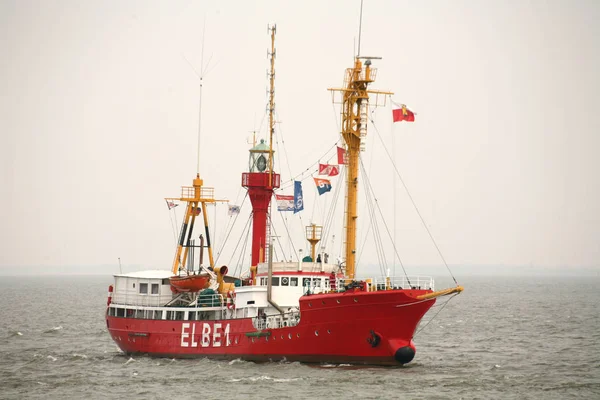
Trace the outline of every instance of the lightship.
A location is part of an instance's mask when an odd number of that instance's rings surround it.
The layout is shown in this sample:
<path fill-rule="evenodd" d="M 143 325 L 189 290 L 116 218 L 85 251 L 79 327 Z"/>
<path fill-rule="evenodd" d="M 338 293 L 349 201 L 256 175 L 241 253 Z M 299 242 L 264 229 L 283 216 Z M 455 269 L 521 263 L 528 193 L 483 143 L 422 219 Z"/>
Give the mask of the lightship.
<path fill-rule="evenodd" d="M 376 365 L 404 365 L 414 358 L 416 349 L 412 339 L 419 322 L 440 296 L 463 291 L 460 285 L 436 292 L 432 277 L 392 277 L 357 279 L 355 275 L 356 254 L 357 186 L 359 179 L 359 154 L 366 131 L 370 95 L 387 95 L 391 93 L 369 90 L 369 85 L 375 81 L 376 70 L 372 65 L 372 58 L 356 56 L 352 67 L 346 69 L 343 88 L 331 89 L 341 95 L 342 136 L 347 153 L 345 243 L 345 257 L 339 262 L 315 262 L 315 245 L 318 241 L 321 227 L 314 225 L 307 227 L 308 239 L 312 246 L 310 261 L 274 262 L 269 233 L 269 212 L 274 190 L 280 187 L 280 175 L 274 171 L 273 135 L 274 131 L 275 26 L 271 27 L 269 119 L 269 142 L 262 141 L 250 150 L 249 170 L 242 174 L 242 186 L 247 189 L 252 205 L 252 253 L 247 275 L 239 277 L 228 276 L 228 266 L 216 266 L 208 227 L 207 204 L 217 202 L 213 188 L 206 186 L 198 173 L 190 186 L 185 186 L 178 197 L 166 199 L 186 204 L 185 212 L 171 270 L 138 272 L 114 275 L 114 284 L 110 286 L 106 315 L 107 330 L 123 353 L 175 358 L 205 357 L 214 359 L 260 361 L 294 361 L 316 363 L 342 363 Z M 195 225 L 205 226 L 199 246 L 191 239 Z M 207 263 L 202 259 L 205 249 L 208 254 Z"/>

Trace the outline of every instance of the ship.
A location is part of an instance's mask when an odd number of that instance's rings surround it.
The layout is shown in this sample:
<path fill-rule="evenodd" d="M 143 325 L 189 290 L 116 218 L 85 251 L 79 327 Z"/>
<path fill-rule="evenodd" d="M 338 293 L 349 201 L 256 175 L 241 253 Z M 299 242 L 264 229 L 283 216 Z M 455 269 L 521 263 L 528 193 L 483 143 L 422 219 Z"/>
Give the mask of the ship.
<path fill-rule="evenodd" d="M 258 362 L 275 361 L 393 366 L 407 364 L 413 360 L 416 350 L 413 338 L 420 321 L 441 296 L 459 293 L 464 289 L 460 286 L 435 291 L 433 278 L 425 276 L 388 276 L 358 279 L 356 275 L 357 185 L 359 178 L 359 155 L 366 132 L 366 117 L 370 96 L 385 96 L 391 93 L 368 89 L 377 76 L 370 57 L 355 56 L 352 67 L 346 69 L 343 88 L 329 90 L 340 95 L 342 125 L 341 134 L 346 153 L 345 216 L 345 253 L 335 263 L 316 251 L 322 227 L 312 224 L 306 228 L 306 239 L 310 244 L 311 254 L 296 261 L 274 261 L 270 226 L 271 201 L 281 184 L 281 176 L 274 171 L 273 135 L 275 127 L 274 114 L 274 83 L 275 25 L 269 28 L 271 42 L 268 141 L 262 140 L 250 149 L 248 171 L 242 173 L 241 185 L 247 190 L 252 206 L 251 260 L 246 273 L 230 277 L 227 265 L 215 265 L 206 206 L 223 200 L 216 199 L 214 188 L 206 186 L 198 171 L 190 186 L 183 186 L 180 195 L 166 199 L 186 206 L 171 269 L 114 274 L 114 284 L 110 285 L 105 318 L 108 332 L 121 351 L 128 355 L 147 355 L 152 357 L 234 359 Z M 199 246 L 193 238 L 194 226 L 204 227 Z M 209 258 L 204 262 L 205 251 Z"/>

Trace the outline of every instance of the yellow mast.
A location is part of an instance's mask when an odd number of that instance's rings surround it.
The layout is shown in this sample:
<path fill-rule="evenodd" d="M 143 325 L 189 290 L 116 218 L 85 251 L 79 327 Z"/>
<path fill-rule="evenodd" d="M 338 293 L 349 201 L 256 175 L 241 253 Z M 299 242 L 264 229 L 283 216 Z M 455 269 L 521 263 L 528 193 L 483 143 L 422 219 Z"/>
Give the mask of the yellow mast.
<path fill-rule="evenodd" d="M 369 94 L 375 94 L 376 106 L 380 97 L 384 105 L 386 96 L 394 93 L 388 92 L 367 90 L 369 84 L 375 81 L 376 69 L 371 67 L 371 57 L 356 57 L 353 67 L 346 70 L 343 88 L 328 89 L 334 93 L 339 91 L 342 96 L 341 116 L 342 120 L 341 134 L 346 144 L 347 158 L 347 175 L 346 182 L 347 186 L 346 209 L 346 247 L 345 251 L 346 267 L 346 276 L 350 279 L 355 279 L 355 272 L 357 208 L 359 156 L 361 149 L 361 141 L 366 135 L 368 118 Z M 365 59 L 364 68 L 361 59 Z"/>
<path fill-rule="evenodd" d="M 171 200 L 175 200 L 187 203 L 185 215 L 177 245 L 176 254 L 172 266 L 172 273 L 177 274 L 180 269 L 183 269 L 186 264 L 189 249 L 188 245 L 192 235 L 194 223 L 197 215 L 202 211 L 205 229 L 206 247 L 208 248 L 210 267 L 214 267 L 214 262 L 211 242 L 209 234 L 207 213 L 206 212 L 206 203 L 226 202 L 228 200 L 216 200 L 214 197 L 214 188 L 210 187 L 203 187 L 203 181 L 198 173 L 196 177 L 193 181 L 193 186 L 183 186 L 180 198 L 166 198 L 167 201 Z"/>

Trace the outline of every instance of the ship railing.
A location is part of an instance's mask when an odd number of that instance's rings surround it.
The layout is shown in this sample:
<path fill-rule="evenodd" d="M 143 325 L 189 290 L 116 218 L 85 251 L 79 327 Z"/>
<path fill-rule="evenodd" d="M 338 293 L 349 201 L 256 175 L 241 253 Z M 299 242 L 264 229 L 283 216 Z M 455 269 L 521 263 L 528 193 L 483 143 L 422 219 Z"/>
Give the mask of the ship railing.
<path fill-rule="evenodd" d="M 195 193 L 196 188 L 192 186 L 181 186 L 181 198 L 190 199 L 196 199 L 196 191 Z M 200 199 L 210 200 L 214 199 L 214 187 L 204 187 L 204 186 L 200 188 Z"/>
<path fill-rule="evenodd" d="M 341 292 L 356 287 L 360 287 L 367 291 L 373 291 L 397 289 L 408 289 L 435 290 L 434 279 L 430 276 L 401 276 L 397 277 L 367 278 L 352 280 L 345 278 L 336 278 L 334 287 L 329 280 L 325 279 L 325 285 L 321 285 L 320 281 L 313 281 L 303 286 L 303 295 L 337 292 Z"/>
<path fill-rule="evenodd" d="M 435 290 L 434 279 L 430 276 L 399 276 L 395 277 L 387 277 L 377 278 L 373 280 L 373 285 L 371 289 L 372 290 L 407 289 Z"/>
<path fill-rule="evenodd" d="M 288 313 L 273 315 L 268 315 L 263 314 L 253 318 L 253 323 L 254 327 L 258 330 L 269 329 L 275 329 L 291 327 L 298 325 L 300 318 L 300 313 L 297 311 L 293 311 Z"/>

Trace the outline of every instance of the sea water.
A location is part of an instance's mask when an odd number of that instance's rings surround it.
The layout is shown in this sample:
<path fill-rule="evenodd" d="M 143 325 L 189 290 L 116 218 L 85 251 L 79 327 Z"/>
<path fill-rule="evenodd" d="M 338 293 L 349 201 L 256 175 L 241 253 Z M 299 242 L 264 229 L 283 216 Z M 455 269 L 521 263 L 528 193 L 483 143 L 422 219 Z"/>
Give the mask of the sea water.
<path fill-rule="evenodd" d="M 128 398 L 161 399 L 219 398 L 236 399 L 348 399 L 491 399 L 600 399 L 600 277 L 466 277 L 458 280 L 466 291 L 447 302 L 441 301 L 426 315 L 415 338 L 417 353 L 413 362 L 403 367 L 392 368 L 339 365 L 312 365 L 282 362 L 260 364 L 242 361 L 182 360 L 152 358 L 145 356 L 130 357 L 121 353 L 108 334 L 104 318 L 108 285 L 112 283 L 112 277 L 82 276 L 50 276 L 46 277 L 0 277 L 0 399 L 40 398 L 85 399 Z M 436 288 L 447 286 L 451 283 L 437 279 Z"/>

